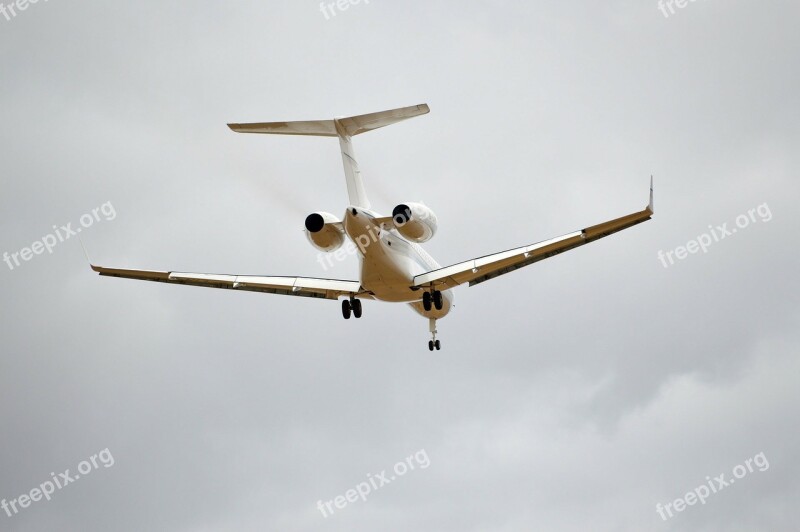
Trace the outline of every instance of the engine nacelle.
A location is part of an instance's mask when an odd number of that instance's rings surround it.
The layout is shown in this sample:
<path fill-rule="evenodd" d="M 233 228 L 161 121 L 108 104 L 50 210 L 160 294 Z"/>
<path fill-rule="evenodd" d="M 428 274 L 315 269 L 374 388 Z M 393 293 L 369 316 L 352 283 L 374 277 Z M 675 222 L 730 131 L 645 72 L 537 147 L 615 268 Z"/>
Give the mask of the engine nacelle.
<path fill-rule="evenodd" d="M 344 244 L 345 237 L 344 232 L 340 225 L 333 225 L 342 221 L 332 214 L 324 212 L 319 213 L 313 213 L 307 217 L 305 221 L 306 235 L 308 239 L 315 248 L 325 252 L 331 252 L 336 250 Z"/>
<path fill-rule="evenodd" d="M 394 224 L 400 234 L 410 241 L 417 243 L 427 242 L 435 235 L 438 225 L 437 218 L 433 211 L 423 204 L 417 203 L 407 203 L 396 206 L 392 212 L 392 216 Z"/>

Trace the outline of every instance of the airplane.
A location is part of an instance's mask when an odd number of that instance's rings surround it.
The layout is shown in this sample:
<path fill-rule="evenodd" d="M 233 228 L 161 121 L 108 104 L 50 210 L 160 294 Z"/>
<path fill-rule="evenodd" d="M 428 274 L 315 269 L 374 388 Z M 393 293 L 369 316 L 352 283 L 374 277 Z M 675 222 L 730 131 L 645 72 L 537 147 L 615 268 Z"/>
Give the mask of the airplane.
<path fill-rule="evenodd" d="M 104 276 L 206 287 L 335 300 L 340 300 L 343 319 L 362 318 L 362 299 L 407 304 L 429 322 L 430 339 L 427 344 L 430 351 L 441 349 L 441 342 L 437 337 L 437 320 L 447 316 L 453 306 L 453 288 L 463 284 L 476 285 L 650 220 L 654 213 L 652 175 L 650 183 L 650 202 L 644 210 L 546 240 L 442 267 L 419 245 L 430 240 L 437 233 L 438 219 L 430 208 L 419 202 L 400 202 L 388 217 L 372 210 L 351 142 L 351 137 L 429 113 L 429 105 L 423 104 L 386 111 L 330 120 L 227 124 L 232 131 L 240 133 L 333 137 L 339 139 L 349 202 L 342 219 L 328 212 L 314 212 L 305 218 L 305 233 L 311 245 L 324 252 L 334 252 L 346 244 L 357 247 L 361 279 L 355 280 L 249 275 L 230 275 L 105 268 L 90 263 L 92 270 Z"/>

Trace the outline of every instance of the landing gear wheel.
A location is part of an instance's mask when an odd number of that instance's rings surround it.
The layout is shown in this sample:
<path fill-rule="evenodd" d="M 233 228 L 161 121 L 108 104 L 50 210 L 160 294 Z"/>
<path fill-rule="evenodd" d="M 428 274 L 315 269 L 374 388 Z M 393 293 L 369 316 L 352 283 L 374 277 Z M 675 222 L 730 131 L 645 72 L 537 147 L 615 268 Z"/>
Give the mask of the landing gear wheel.
<path fill-rule="evenodd" d="M 431 339 L 428 343 L 429 350 L 432 351 L 433 351 L 435 347 L 433 339 L 432 341 Z"/>
<path fill-rule="evenodd" d="M 440 350 L 441 348 L 441 344 L 439 340 L 437 340 L 434 342 L 434 346 L 436 350 Z"/>
<path fill-rule="evenodd" d="M 357 299 L 354 299 L 351 303 L 352 311 L 355 318 L 357 319 L 361 318 L 362 314 L 362 307 L 361 300 Z"/>
<path fill-rule="evenodd" d="M 344 319 L 350 319 L 351 315 L 351 305 L 349 300 L 346 299 L 342 301 L 342 312 Z"/>
<path fill-rule="evenodd" d="M 430 293 L 428 292 L 424 292 L 422 302 L 423 300 L 423 307 L 426 312 L 427 312 L 431 311 L 432 307 L 432 297 Z"/>
<path fill-rule="evenodd" d="M 432 298 L 433 304 L 436 310 L 442 310 L 443 306 L 443 300 L 441 291 L 435 290 L 432 294 Z"/>

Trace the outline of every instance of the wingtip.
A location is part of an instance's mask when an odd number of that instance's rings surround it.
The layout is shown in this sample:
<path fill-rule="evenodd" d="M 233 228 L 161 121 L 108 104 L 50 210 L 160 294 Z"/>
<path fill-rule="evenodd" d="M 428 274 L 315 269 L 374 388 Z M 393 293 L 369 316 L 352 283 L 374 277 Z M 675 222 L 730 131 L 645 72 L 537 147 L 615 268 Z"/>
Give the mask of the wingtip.
<path fill-rule="evenodd" d="M 99 271 L 97 266 L 93 265 L 88 253 L 88 252 L 83 241 L 80 236 L 78 236 L 78 240 L 84 253 L 85 257 L 91 268 L 95 271 Z"/>
<path fill-rule="evenodd" d="M 650 188 L 650 193 L 648 209 L 651 213 L 654 213 L 654 180 L 653 175 L 651 175 Z"/>
<path fill-rule="evenodd" d="M 101 273 L 104 269 L 103 267 L 93 264 L 90 258 L 87 250 L 85 246 L 83 241 L 79 235 L 78 239 L 83 251 L 87 261 L 90 267 L 94 272 Z"/>

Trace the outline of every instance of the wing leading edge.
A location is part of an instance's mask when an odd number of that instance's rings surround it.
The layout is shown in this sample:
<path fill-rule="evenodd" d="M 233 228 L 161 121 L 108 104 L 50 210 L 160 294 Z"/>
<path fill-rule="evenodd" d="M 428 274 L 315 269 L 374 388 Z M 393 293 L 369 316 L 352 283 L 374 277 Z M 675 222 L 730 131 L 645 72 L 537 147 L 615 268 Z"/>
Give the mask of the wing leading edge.
<path fill-rule="evenodd" d="M 448 289 L 466 283 L 472 286 L 589 243 L 649 220 L 654 215 L 653 192 L 653 182 L 651 177 L 649 204 L 644 210 L 545 241 L 481 257 L 428 272 L 414 277 L 413 288 L 434 286 L 440 290 Z"/>
<path fill-rule="evenodd" d="M 279 277 L 244 275 L 233 275 L 173 272 L 108 268 L 91 265 L 93 270 L 103 276 L 115 277 L 185 285 L 246 291 L 336 300 L 342 297 L 358 297 L 364 299 L 372 299 L 371 294 L 365 293 L 357 281 L 336 280 L 299 277 Z"/>

